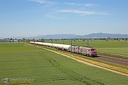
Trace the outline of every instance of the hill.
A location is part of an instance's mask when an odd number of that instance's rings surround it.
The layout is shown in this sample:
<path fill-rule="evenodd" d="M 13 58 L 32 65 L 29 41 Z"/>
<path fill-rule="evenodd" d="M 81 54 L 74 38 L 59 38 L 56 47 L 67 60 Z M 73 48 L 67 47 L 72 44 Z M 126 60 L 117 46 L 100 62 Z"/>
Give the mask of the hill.
<path fill-rule="evenodd" d="M 114 38 L 128 38 L 128 34 L 115 34 L 103 33 L 91 33 L 93 34 L 85 35 L 85 37 L 90 38 L 105 38 L 109 37 Z"/>
<path fill-rule="evenodd" d="M 81 36 L 83 35 L 69 34 L 61 34 L 47 35 L 40 35 L 34 38 L 39 39 L 43 38 L 46 39 L 65 39 L 78 38 L 105 38 L 109 37 L 114 38 L 128 38 L 128 34 L 116 34 L 102 33 L 94 33 L 86 35 Z"/>
<path fill-rule="evenodd" d="M 65 39 L 76 38 L 80 38 L 81 36 L 80 35 L 70 34 L 56 34 L 52 35 L 40 35 L 35 38 L 38 39 L 43 38 L 46 39 Z"/>

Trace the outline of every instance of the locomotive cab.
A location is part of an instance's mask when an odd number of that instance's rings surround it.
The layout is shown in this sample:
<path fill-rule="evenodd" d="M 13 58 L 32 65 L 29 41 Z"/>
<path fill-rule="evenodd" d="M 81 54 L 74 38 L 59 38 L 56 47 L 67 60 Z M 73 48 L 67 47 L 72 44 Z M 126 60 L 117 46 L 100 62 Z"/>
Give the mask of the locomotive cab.
<path fill-rule="evenodd" d="M 96 49 L 92 48 L 88 50 L 90 51 L 90 56 L 93 56 L 91 57 L 96 56 L 97 56 L 97 54 Z"/>

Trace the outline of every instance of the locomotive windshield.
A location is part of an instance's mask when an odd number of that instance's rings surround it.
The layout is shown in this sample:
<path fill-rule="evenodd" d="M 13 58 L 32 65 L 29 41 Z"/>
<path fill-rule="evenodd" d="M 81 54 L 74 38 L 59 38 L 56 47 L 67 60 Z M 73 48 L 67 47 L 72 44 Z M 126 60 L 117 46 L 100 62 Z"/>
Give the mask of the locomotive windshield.
<path fill-rule="evenodd" d="M 95 51 L 95 49 L 91 49 L 91 51 Z"/>

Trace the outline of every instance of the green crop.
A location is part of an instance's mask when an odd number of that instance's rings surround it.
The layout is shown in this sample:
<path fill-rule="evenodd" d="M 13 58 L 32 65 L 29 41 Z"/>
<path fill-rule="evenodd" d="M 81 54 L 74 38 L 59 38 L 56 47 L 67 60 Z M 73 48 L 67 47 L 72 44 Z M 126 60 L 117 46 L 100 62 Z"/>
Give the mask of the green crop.
<path fill-rule="evenodd" d="M 4 78 L 23 79 L 31 79 L 35 80 L 29 85 L 127 85 L 128 83 L 128 77 L 118 74 L 114 73 L 104 70 L 94 67 L 83 64 L 71 59 L 61 55 L 49 51 L 43 50 L 45 49 L 38 48 L 34 45 L 27 44 L 23 43 L 0 43 L 0 81 L 1 79 L 0 85 L 10 85 L 9 83 L 7 84 L 2 82 L 3 77 Z M 25 84 L 20 84 L 16 83 L 15 85 L 27 85 Z"/>

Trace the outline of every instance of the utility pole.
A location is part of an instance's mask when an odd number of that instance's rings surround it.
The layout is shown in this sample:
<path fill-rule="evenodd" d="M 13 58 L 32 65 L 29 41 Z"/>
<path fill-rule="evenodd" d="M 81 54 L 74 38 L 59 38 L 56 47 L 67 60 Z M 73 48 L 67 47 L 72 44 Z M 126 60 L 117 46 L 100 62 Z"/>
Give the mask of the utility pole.
<path fill-rule="evenodd" d="M 53 42 L 51 37 L 51 42 L 53 47 Z"/>
<path fill-rule="evenodd" d="M 87 46 L 89 46 L 89 39 L 87 39 Z"/>
<path fill-rule="evenodd" d="M 72 38 L 71 40 L 71 53 L 72 51 Z"/>

